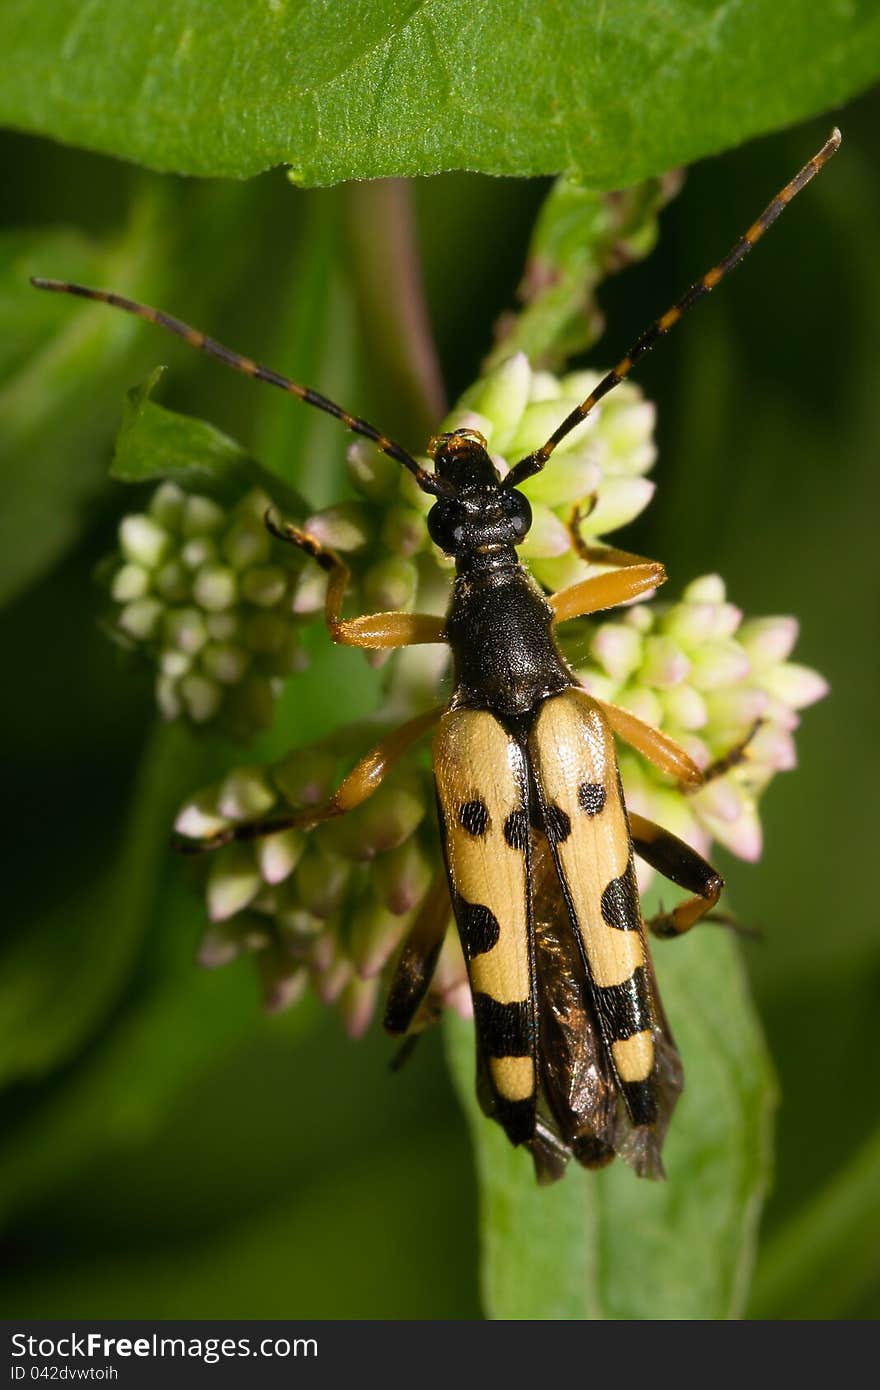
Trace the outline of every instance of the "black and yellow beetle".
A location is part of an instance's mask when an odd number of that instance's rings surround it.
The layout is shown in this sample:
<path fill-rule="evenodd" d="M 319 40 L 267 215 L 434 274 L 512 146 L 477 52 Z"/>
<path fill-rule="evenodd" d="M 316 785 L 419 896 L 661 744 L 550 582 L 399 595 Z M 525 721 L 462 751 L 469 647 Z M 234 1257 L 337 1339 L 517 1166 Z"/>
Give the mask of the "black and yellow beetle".
<path fill-rule="evenodd" d="M 400 612 L 341 617 L 349 575 L 342 558 L 306 532 L 268 514 L 270 530 L 309 553 L 328 574 L 325 619 L 333 641 L 362 648 L 391 649 L 418 643 L 448 643 L 454 660 L 453 692 L 448 705 L 420 715 L 388 736 L 360 761 L 324 807 L 237 826 L 186 846 L 201 851 L 295 826 L 313 826 L 363 803 L 415 741 L 434 727 L 433 758 L 445 869 L 427 895 L 398 957 L 384 1020 L 390 1032 L 407 1034 L 426 995 L 452 910 L 468 968 L 475 1015 L 478 1093 L 485 1112 L 501 1124 L 512 1142 L 530 1148 L 540 1179 L 558 1177 L 569 1158 L 596 1168 L 623 1154 L 641 1176 L 660 1176 L 662 1141 L 682 1084 L 681 1064 L 657 994 L 635 878 L 634 852 L 693 896 L 647 925 L 663 937 L 685 933 L 717 903 L 723 880 L 697 853 L 663 829 L 626 811 L 614 748 L 616 734 L 682 783 L 697 784 L 730 766 L 731 757 L 702 773 L 680 747 L 627 712 L 588 695 L 570 670 L 555 639 L 555 625 L 648 595 L 665 580 L 663 566 L 617 550 L 602 549 L 602 562 L 618 566 L 549 596 L 540 590 L 518 560 L 516 548 L 529 532 L 532 512 L 518 485 L 545 466 L 556 447 L 692 304 L 718 284 L 838 148 L 837 130 L 721 260 L 638 339 L 629 352 L 537 450 L 500 477 L 478 432 L 462 428 L 431 440 L 432 471 L 364 420 L 350 415 L 327 398 L 233 352 L 177 319 L 117 295 L 59 281 L 36 279 L 36 287 L 103 301 L 165 327 L 238 371 L 278 387 L 335 416 L 406 467 L 434 502 L 427 519 L 430 537 L 456 564 L 453 594 L 446 617 Z"/>

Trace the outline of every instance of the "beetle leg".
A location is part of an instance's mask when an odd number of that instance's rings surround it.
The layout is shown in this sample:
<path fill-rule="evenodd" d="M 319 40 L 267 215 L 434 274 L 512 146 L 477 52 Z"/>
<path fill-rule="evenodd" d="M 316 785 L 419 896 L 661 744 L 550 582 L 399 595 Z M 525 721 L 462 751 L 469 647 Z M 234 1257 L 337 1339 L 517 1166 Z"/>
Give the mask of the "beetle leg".
<path fill-rule="evenodd" d="M 176 832 L 174 839 L 175 848 L 187 853 L 197 853 L 217 849 L 235 841 L 248 841 L 288 829 L 311 829 L 325 821 L 353 810 L 375 793 L 406 751 L 435 724 L 443 712 L 442 706 L 416 716 L 390 733 L 362 757 L 326 803 L 320 807 L 304 807 L 295 811 L 227 827 L 213 834 L 194 839 Z"/>
<path fill-rule="evenodd" d="M 668 913 L 661 912 L 647 923 L 652 932 L 659 937 L 677 937 L 687 932 L 710 912 L 717 903 L 724 885 L 722 876 L 691 847 L 670 832 L 639 815 L 630 812 L 629 819 L 634 849 L 637 854 L 666 878 L 695 895 L 689 898 Z"/>
<path fill-rule="evenodd" d="M 419 909 L 414 922 L 405 939 L 395 967 L 384 1015 L 384 1028 L 393 1035 L 399 1036 L 408 1032 L 426 996 L 452 915 L 452 910 L 445 869 L 435 877 Z"/>
<path fill-rule="evenodd" d="M 701 786 L 720 777 L 747 760 L 749 746 L 764 722 L 758 718 L 745 735 L 725 753 L 714 760 L 703 769 Z M 691 790 L 698 791 L 700 786 L 694 786 Z"/>
<path fill-rule="evenodd" d="M 550 596 L 548 600 L 554 615 L 554 624 L 624 604 L 655 589 L 666 580 L 665 568 L 658 562 L 639 562 L 608 573 L 586 578 Z"/>
<path fill-rule="evenodd" d="M 704 775 L 683 748 L 661 731 L 645 723 L 627 710 L 591 696 L 599 706 L 616 734 L 661 770 L 697 791 L 703 783 Z"/>
<path fill-rule="evenodd" d="M 271 511 L 267 511 L 264 518 L 267 528 L 278 539 L 297 546 L 311 556 L 328 575 L 328 585 L 325 605 L 325 623 L 334 642 L 344 645 L 370 649 L 391 649 L 417 644 L 444 642 L 444 620 L 437 615 L 399 612 L 388 612 L 363 615 L 343 620 L 340 615 L 351 572 L 337 552 L 323 545 L 316 537 L 284 520 L 276 520 Z"/>
<path fill-rule="evenodd" d="M 649 558 L 611 546 L 593 544 L 585 539 L 581 529 L 582 523 L 587 519 L 595 504 L 595 497 L 593 504 L 585 507 L 578 504 L 574 506 L 567 525 L 574 549 L 578 556 L 588 563 L 626 568 L 653 563 Z"/>

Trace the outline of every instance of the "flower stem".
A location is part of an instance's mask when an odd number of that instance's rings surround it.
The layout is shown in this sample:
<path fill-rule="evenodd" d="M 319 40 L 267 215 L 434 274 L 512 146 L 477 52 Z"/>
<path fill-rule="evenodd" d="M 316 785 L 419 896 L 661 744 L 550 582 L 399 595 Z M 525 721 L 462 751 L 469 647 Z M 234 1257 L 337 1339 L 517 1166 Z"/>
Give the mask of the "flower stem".
<path fill-rule="evenodd" d="M 372 360 L 376 365 L 376 392 L 408 427 L 420 432 L 413 446 L 421 449 L 446 412 L 445 394 L 425 298 L 410 187 L 402 178 L 350 184 L 346 189 L 346 220 L 353 279 Z"/>

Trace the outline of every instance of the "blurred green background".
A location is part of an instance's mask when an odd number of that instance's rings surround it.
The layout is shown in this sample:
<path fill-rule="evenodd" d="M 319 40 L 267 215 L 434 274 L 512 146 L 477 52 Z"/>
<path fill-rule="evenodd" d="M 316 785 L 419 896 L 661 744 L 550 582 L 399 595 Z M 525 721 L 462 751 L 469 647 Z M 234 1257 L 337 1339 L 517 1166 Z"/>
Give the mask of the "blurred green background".
<path fill-rule="evenodd" d="M 365 213 L 349 189 L 297 193 L 279 171 L 243 185 L 163 179 L 29 137 L 3 136 L 4 230 L 0 271 L 0 423 L 6 491 L 2 520 L 3 753 L 10 894 L 0 960 L 2 1307 L 5 1316 L 479 1317 L 475 1192 L 468 1140 L 435 1036 L 397 1076 L 378 1030 L 357 1045 L 311 1000 L 278 1019 L 263 1019 L 247 961 L 209 975 L 193 965 L 203 908 L 165 842 L 176 802 L 230 756 L 227 748 L 155 726 L 148 678 L 124 661 L 96 627 L 92 574 L 133 494 L 104 480 L 123 391 L 160 360 L 173 364 L 164 402 L 209 418 L 267 459 L 290 461 L 292 478 L 315 505 L 339 496 L 346 439 L 337 428 L 135 324 L 107 322 L 98 339 L 76 340 L 76 308 L 47 303 L 23 288 L 29 272 L 118 282 L 333 395 L 417 448 L 424 424 L 387 379 L 388 346 L 373 332 L 351 272 L 351 220 Z M 797 613 L 803 629 L 795 657 L 828 675 L 833 695 L 803 718 L 799 771 L 779 778 L 763 805 L 766 853 L 757 867 L 719 858 L 739 914 L 766 931 L 745 953 L 781 1086 L 777 1178 L 765 1221 L 752 1309 L 757 1317 L 874 1317 L 880 1304 L 880 1129 L 878 1123 L 880 940 L 873 901 L 874 815 L 880 782 L 874 716 L 878 689 L 877 432 L 880 193 L 875 151 L 880 102 L 872 93 L 840 114 L 844 148 L 739 273 L 638 371 L 659 412 L 658 498 L 620 542 L 665 561 L 674 593 L 696 574 L 718 570 L 747 614 Z M 511 305 L 533 219 L 547 185 L 454 174 L 414 185 L 429 304 L 450 398 L 474 378 L 499 313 Z M 592 361 L 607 363 L 722 251 L 828 133 L 825 119 L 697 165 L 664 217 L 657 251 L 601 290 L 609 327 Z M 297 682 L 260 754 L 314 737 L 375 703 L 378 685 L 356 653 L 332 651 L 315 635 L 312 668 Z"/>

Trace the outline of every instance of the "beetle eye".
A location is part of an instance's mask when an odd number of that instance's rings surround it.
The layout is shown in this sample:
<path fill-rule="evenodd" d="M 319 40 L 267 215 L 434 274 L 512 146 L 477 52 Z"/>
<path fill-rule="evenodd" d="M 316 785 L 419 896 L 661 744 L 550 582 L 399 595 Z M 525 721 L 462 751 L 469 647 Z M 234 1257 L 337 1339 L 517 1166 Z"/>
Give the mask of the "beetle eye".
<path fill-rule="evenodd" d="M 532 511 L 528 499 L 521 493 L 515 490 L 506 495 L 510 498 L 509 507 L 509 518 L 513 534 L 516 539 L 522 539 L 528 532 L 532 523 Z"/>
<path fill-rule="evenodd" d="M 461 534 L 461 522 L 458 508 L 442 502 L 434 505 L 427 516 L 427 528 L 431 539 L 447 556 L 455 554 Z"/>

